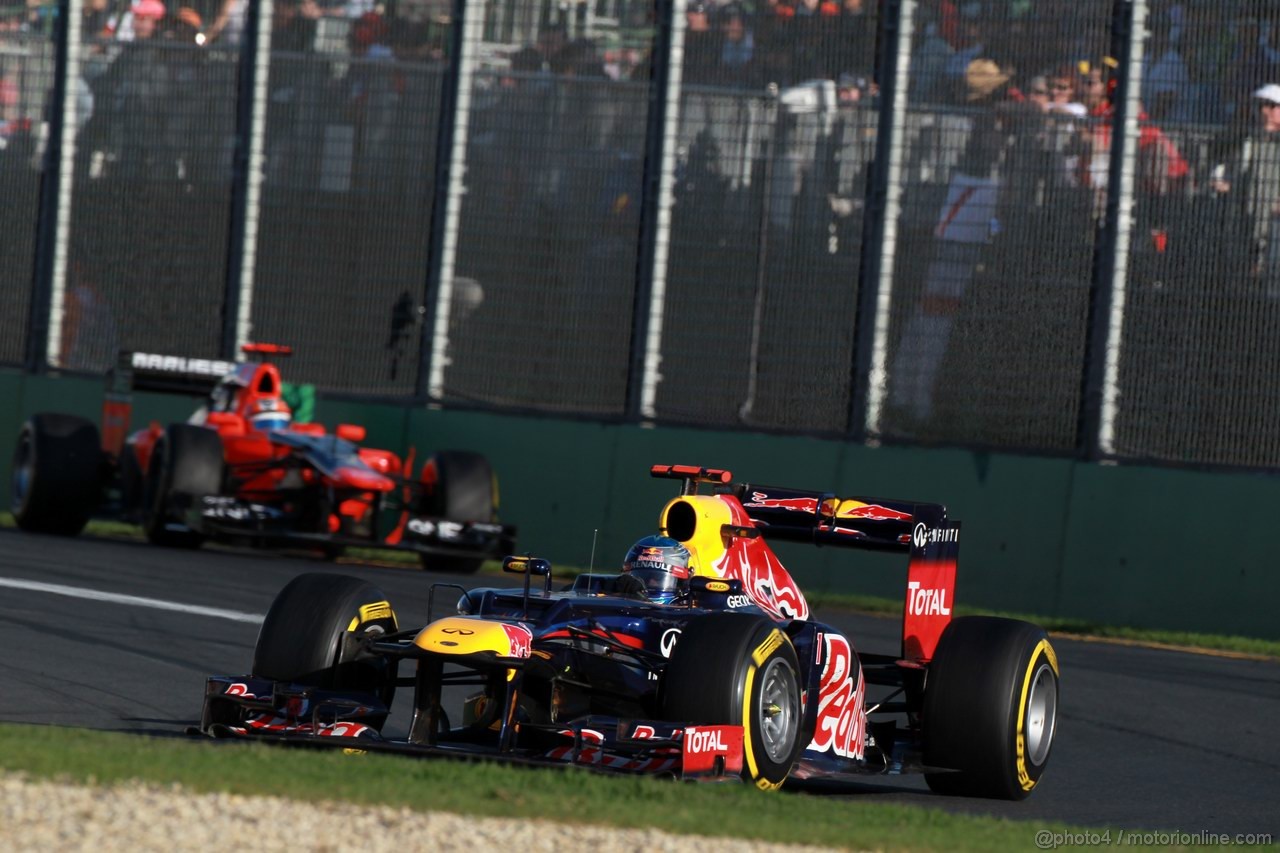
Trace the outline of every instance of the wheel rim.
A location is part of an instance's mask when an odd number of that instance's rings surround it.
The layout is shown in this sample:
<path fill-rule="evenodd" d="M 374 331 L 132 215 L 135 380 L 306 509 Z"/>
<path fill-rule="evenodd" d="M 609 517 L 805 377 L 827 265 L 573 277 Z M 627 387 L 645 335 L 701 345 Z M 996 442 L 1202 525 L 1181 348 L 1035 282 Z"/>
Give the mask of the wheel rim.
<path fill-rule="evenodd" d="M 33 475 L 33 467 L 34 461 L 29 434 L 23 432 L 15 449 L 11 477 L 11 508 L 15 514 L 20 512 L 24 509 L 27 502 Z"/>
<path fill-rule="evenodd" d="M 796 675 L 789 663 L 781 658 L 768 662 L 762 674 L 757 713 L 764 750 L 772 762 L 781 764 L 789 761 L 792 756 L 797 732 L 799 699 Z"/>
<path fill-rule="evenodd" d="M 1044 762 L 1050 749 L 1055 731 L 1057 694 L 1055 676 L 1050 666 L 1046 663 L 1042 663 L 1035 673 L 1028 695 L 1024 734 L 1028 757 L 1031 763 L 1038 766 Z"/>

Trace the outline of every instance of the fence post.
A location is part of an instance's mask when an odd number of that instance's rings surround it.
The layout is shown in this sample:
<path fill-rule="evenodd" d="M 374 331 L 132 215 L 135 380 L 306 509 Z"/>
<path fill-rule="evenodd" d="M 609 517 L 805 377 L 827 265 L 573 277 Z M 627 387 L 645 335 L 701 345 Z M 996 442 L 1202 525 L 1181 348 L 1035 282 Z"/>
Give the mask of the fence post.
<path fill-rule="evenodd" d="M 634 302 L 630 366 L 627 385 L 627 415 L 629 419 L 648 421 L 655 419 L 657 389 L 661 380 L 662 340 L 676 166 L 676 142 L 679 126 L 686 0 L 656 0 L 657 31 L 653 48 L 646 133 L 646 141 L 636 285 Z"/>
<path fill-rule="evenodd" d="M 1134 195 L 1138 151 L 1143 43 L 1146 34 L 1147 0 L 1116 0 L 1113 10 L 1113 43 L 1118 47 L 1119 75 L 1114 105 L 1105 215 L 1095 255 L 1089 322 L 1089 336 L 1084 371 L 1078 444 L 1085 458 L 1100 458 L 1114 455 L 1114 426 L 1118 408 L 1120 363 L 1135 200 Z"/>
<path fill-rule="evenodd" d="M 36 372 L 47 366 L 60 367 L 62 324 L 69 257 L 77 122 L 77 102 L 75 81 L 80 79 L 83 0 L 59 0 L 55 25 L 55 66 L 53 86 L 47 111 L 47 136 L 42 160 L 40 194 L 28 323 L 29 327 L 25 361 L 27 371 Z"/>
<path fill-rule="evenodd" d="M 904 156 L 911 52 L 916 0 L 887 0 L 883 5 L 880 38 L 881 49 L 877 72 L 880 97 L 875 155 L 868 183 L 859 282 L 856 342 L 852 380 L 850 432 L 860 438 L 879 436 L 884 401 L 897 239 L 902 205 Z"/>
<path fill-rule="evenodd" d="M 465 187 L 464 181 L 467 164 L 468 134 L 477 50 L 484 33 L 485 4 L 463 0 L 454 0 L 450 43 L 452 59 L 442 94 L 441 114 L 437 142 L 436 169 L 428 251 L 428 265 L 416 396 L 438 402 L 445 393 L 444 375 L 448 364 L 449 330 L 461 212 Z"/>
<path fill-rule="evenodd" d="M 264 168 L 268 78 L 270 61 L 273 0 L 249 0 L 245 27 L 240 48 L 237 102 L 237 130 L 233 166 L 230 223 L 228 234 L 222 344 L 220 357 L 233 361 L 238 357 L 242 345 L 251 340 L 253 298 L 261 207 L 261 190 Z"/>

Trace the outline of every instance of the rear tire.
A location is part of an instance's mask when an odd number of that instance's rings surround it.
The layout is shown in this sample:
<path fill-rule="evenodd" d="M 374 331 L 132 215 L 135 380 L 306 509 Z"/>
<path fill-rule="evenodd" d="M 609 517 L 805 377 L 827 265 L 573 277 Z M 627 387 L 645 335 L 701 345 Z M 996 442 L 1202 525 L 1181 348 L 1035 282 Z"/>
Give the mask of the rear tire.
<path fill-rule="evenodd" d="M 144 482 L 143 513 L 143 529 L 149 541 L 159 545 L 190 548 L 197 547 L 206 539 L 203 534 L 194 530 L 170 530 L 167 525 L 186 522 L 181 515 L 184 510 L 200 506 L 204 497 L 221 494 L 224 463 L 222 440 L 217 432 L 209 428 L 187 424 L 174 424 L 169 427 L 154 449 Z"/>
<path fill-rule="evenodd" d="M 714 725 L 740 725 L 744 727 L 743 778 L 763 790 L 777 790 L 787 778 L 802 748 L 799 664 L 791 642 L 768 617 L 727 613 L 704 616 L 685 624 L 662 678 L 662 718 L 675 722 Z"/>
<path fill-rule="evenodd" d="M 397 629 L 396 617 L 385 594 L 378 587 L 354 577 L 322 573 L 307 573 L 294 578 L 276 597 L 259 631 L 251 672 L 261 678 L 328 689 L 369 693 L 379 696 L 389 709 L 394 698 L 397 663 L 383 658 L 357 659 L 345 637 L 394 633 Z M 365 721 L 380 730 L 385 720 Z"/>
<path fill-rule="evenodd" d="M 25 531 L 72 536 L 81 532 L 101 499 L 103 458 L 97 426 L 85 419 L 70 415 L 41 413 L 26 421 L 20 431 L 14 453 L 11 471 L 11 508 L 18 526 Z"/>
<path fill-rule="evenodd" d="M 496 520 L 497 506 L 496 480 L 487 459 L 481 454 L 464 451 L 441 451 L 432 455 L 423 466 L 422 479 L 428 488 L 421 507 L 422 514 L 454 521 L 492 522 Z M 430 571 L 469 574 L 476 572 L 484 562 L 484 557 L 455 557 L 420 554 L 421 567 Z"/>
<path fill-rule="evenodd" d="M 1030 795 L 1047 765 L 1055 732 L 1058 691 L 1058 661 L 1044 629 L 1027 622 L 992 617 L 973 616 L 954 619 L 943 632 L 928 671 L 922 711 L 925 765 L 952 768 L 957 772 L 925 774 L 929 787 L 938 793 L 1020 800 Z"/>

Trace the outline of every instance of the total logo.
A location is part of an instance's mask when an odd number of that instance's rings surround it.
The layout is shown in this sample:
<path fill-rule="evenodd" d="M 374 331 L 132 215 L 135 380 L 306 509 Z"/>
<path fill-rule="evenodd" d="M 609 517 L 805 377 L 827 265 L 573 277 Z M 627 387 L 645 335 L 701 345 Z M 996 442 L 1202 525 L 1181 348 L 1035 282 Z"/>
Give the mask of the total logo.
<path fill-rule="evenodd" d="M 718 728 L 704 731 L 695 728 L 691 728 L 685 731 L 684 742 L 684 747 L 687 752 L 700 753 L 715 751 L 724 752 L 727 748 L 722 739 L 722 732 Z"/>
<path fill-rule="evenodd" d="M 922 549 L 930 544 L 941 543 L 951 543 L 958 542 L 960 532 L 958 528 L 930 528 L 922 522 L 918 522 L 915 526 L 912 535 L 912 542 L 915 548 Z"/>
<path fill-rule="evenodd" d="M 945 603 L 947 589 L 921 588 L 919 581 L 910 581 L 908 585 L 907 604 L 909 615 L 951 615 L 951 608 Z"/>

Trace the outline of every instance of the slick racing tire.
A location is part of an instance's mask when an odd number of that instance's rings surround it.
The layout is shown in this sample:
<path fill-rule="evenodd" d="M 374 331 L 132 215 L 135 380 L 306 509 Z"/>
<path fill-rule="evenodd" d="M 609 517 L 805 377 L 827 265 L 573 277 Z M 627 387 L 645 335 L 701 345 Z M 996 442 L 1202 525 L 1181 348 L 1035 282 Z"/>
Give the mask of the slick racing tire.
<path fill-rule="evenodd" d="M 422 514 L 455 521 L 490 522 L 496 520 L 497 500 L 496 480 L 487 459 L 480 454 L 464 451 L 441 451 L 432 455 L 424 465 L 421 478 L 427 489 L 421 508 Z M 484 561 L 484 557 L 453 557 L 422 554 L 420 558 L 422 568 L 432 571 L 467 574 L 476 572 Z"/>
<path fill-rule="evenodd" d="M 743 779 L 763 790 L 776 790 L 787 779 L 802 748 L 800 670 L 793 644 L 769 618 L 754 615 L 724 613 L 695 618 L 684 627 L 661 680 L 662 718 L 675 722 L 714 725 L 740 725 L 744 727 Z"/>
<path fill-rule="evenodd" d="M 85 419 L 67 414 L 36 414 L 22 425 L 14 452 L 11 469 L 11 508 L 18 526 L 25 531 L 73 536 L 81 532 L 101 499 L 103 458 L 97 427 Z"/>
<path fill-rule="evenodd" d="M 326 573 L 305 573 L 293 579 L 275 598 L 261 626 L 254 653 L 252 675 L 272 680 L 335 690 L 347 690 L 378 695 L 389 709 L 394 698 L 397 667 L 396 661 L 378 657 L 359 657 L 357 647 L 359 637 L 392 634 L 398 629 L 395 614 L 385 594 L 374 585 L 353 577 Z M 363 721 L 380 730 L 385 719 Z"/>
<path fill-rule="evenodd" d="M 1044 630 L 1028 622 L 992 617 L 974 616 L 954 619 L 943 632 L 928 671 L 922 709 L 925 765 L 937 768 L 950 768 L 957 772 L 926 773 L 927 785 L 937 793 L 1019 800 L 1028 796 L 1037 784 L 1047 764 L 1054 738 L 1059 687 L 1059 670 L 1056 655 Z"/>
<path fill-rule="evenodd" d="M 200 532 L 188 529 L 176 530 L 168 528 L 169 524 L 183 524 L 187 520 L 180 516 L 183 509 L 200 506 L 202 497 L 220 494 L 222 487 L 224 461 L 222 441 L 218 433 L 206 427 L 187 424 L 170 425 L 154 448 L 144 481 L 143 498 L 143 527 L 148 540 L 154 544 L 175 547 L 198 547 L 206 538 Z"/>

